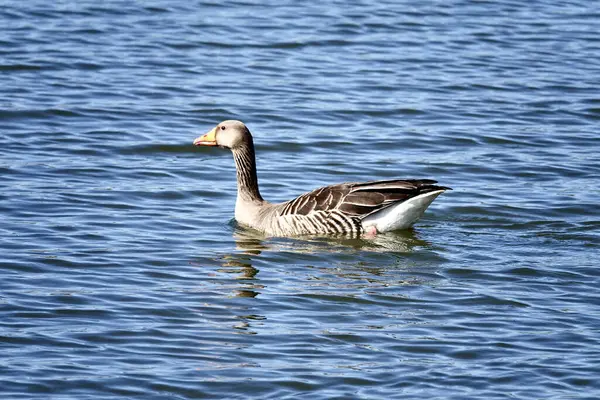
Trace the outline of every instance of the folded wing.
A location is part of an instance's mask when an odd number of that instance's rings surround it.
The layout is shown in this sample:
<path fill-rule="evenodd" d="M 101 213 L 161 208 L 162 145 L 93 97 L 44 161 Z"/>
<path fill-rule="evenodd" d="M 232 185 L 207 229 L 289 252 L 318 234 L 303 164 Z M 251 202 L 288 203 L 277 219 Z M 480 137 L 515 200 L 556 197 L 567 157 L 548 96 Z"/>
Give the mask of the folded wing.
<path fill-rule="evenodd" d="M 350 218 L 363 219 L 371 214 L 425 193 L 442 190 L 448 190 L 449 188 L 435 185 L 437 181 L 425 179 L 420 180 L 412 179 L 396 180 L 374 181 L 358 183 L 345 183 L 323 187 L 304 194 L 292 200 L 282 204 L 279 212 L 279 216 L 294 215 L 308 215 L 320 211 L 337 211 Z"/>

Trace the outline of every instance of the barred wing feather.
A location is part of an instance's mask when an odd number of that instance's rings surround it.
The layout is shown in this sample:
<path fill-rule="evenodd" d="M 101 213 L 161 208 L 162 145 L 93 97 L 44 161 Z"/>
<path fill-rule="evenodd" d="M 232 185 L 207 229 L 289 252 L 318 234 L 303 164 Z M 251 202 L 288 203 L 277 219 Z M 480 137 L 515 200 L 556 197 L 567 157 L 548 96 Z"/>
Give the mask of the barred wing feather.
<path fill-rule="evenodd" d="M 309 215 L 314 212 L 325 211 L 338 211 L 349 217 L 363 219 L 371 214 L 393 205 L 424 193 L 449 189 L 445 187 L 435 185 L 436 181 L 424 179 L 422 180 L 397 180 L 375 181 L 356 183 L 345 183 L 323 187 L 304 194 L 292 200 L 282 204 L 279 212 L 279 216 L 296 215 Z"/>

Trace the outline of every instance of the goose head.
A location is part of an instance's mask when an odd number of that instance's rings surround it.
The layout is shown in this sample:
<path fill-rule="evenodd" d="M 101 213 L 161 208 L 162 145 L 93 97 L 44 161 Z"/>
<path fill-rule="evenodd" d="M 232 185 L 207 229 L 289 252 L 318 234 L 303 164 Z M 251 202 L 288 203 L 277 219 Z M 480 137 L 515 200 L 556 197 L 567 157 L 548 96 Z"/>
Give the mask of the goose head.
<path fill-rule="evenodd" d="M 240 121 L 234 120 L 227 120 L 220 123 L 207 133 L 195 139 L 193 144 L 197 146 L 217 146 L 234 150 L 244 146 L 252 145 L 252 137 L 250 132 L 246 125 Z"/>

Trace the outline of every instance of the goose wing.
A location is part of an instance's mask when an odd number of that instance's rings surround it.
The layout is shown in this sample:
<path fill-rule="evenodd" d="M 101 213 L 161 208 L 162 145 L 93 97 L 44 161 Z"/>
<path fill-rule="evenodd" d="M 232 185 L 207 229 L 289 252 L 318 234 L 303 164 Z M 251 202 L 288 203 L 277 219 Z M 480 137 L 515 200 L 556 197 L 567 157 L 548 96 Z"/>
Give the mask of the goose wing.
<path fill-rule="evenodd" d="M 407 200 L 420 194 L 438 190 L 446 190 L 450 188 L 435 185 L 437 181 L 425 179 L 420 180 L 412 179 L 396 180 L 373 181 L 358 183 L 345 183 L 323 187 L 307 193 L 280 205 L 279 216 L 292 215 L 308 215 L 320 211 L 338 211 L 349 217 L 361 219 L 373 213 L 388 207 L 393 204 Z"/>

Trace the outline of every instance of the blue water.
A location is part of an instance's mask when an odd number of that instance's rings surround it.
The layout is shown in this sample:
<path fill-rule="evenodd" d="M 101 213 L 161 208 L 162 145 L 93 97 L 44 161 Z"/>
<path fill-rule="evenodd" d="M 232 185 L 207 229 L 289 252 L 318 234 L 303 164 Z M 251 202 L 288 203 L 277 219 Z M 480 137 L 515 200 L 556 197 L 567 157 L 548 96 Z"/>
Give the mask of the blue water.
<path fill-rule="evenodd" d="M 600 88 L 600 13 L 594 1 L 315 2 L 58 1 L 0 2 L 0 399 L 193 399 L 198 398 L 259 399 L 600 399 L 600 207 Z M 236 225 L 232 219 L 235 200 L 235 173 L 230 151 L 192 146 L 193 139 L 224 119 L 243 119 L 255 136 L 261 192 L 268 200 L 283 201 L 327 183 L 395 178 L 432 178 L 455 189 L 439 197 L 414 229 L 368 240 L 265 238 Z"/>

